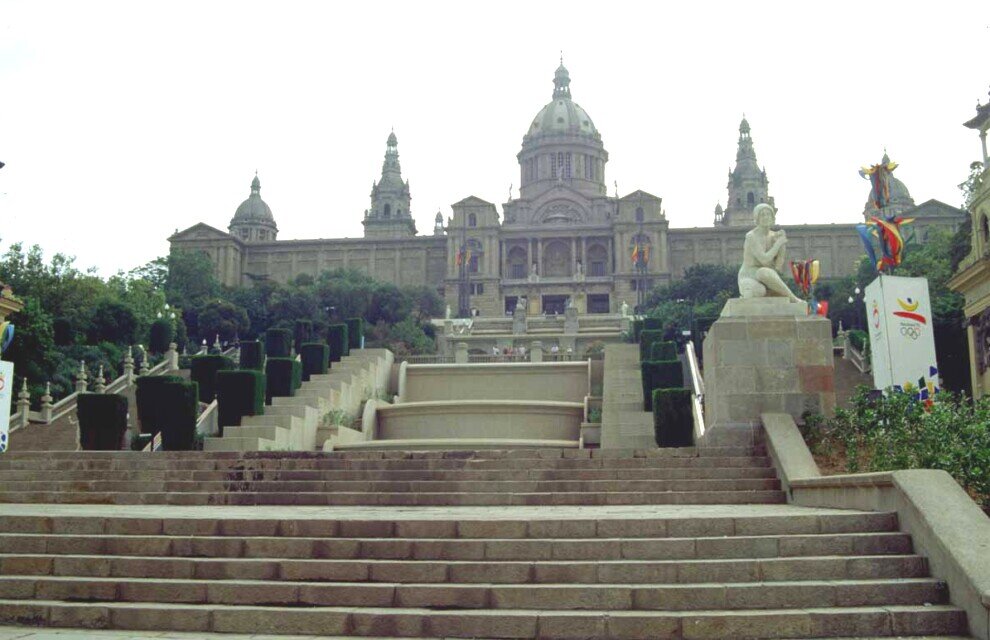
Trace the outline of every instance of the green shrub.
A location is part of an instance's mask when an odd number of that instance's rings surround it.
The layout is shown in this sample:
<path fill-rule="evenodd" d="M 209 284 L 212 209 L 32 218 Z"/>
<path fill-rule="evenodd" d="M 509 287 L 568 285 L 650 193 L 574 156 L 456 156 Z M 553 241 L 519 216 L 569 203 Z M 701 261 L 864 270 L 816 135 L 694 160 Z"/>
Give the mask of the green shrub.
<path fill-rule="evenodd" d="M 198 415 L 199 390 L 197 382 L 184 381 L 178 382 L 167 382 L 157 387 L 162 393 L 164 404 L 161 433 L 162 437 L 162 448 L 167 451 L 187 451 L 196 448 L 196 427 Z"/>
<path fill-rule="evenodd" d="M 302 364 L 302 380 L 308 381 L 313 374 L 326 374 L 329 368 L 329 357 L 330 353 L 329 346 L 324 343 L 306 343 L 301 345 L 300 352 Z"/>
<path fill-rule="evenodd" d="M 292 332 L 287 329 L 269 329 L 265 334 L 265 351 L 269 357 L 289 357 L 291 354 L 292 338 Z"/>
<path fill-rule="evenodd" d="M 168 349 L 170 344 L 174 339 L 175 333 L 172 319 L 160 318 L 153 322 L 150 328 L 149 350 L 153 353 L 160 354 L 165 353 Z"/>
<path fill-rule="evenodd" d="M 350 349 L 360 349 L 362 338 L 364 335 L 364 323 L 363 318 L 359 317 L 350 318 L 345 321 L 347 326 L 348 336 L 348 354 Z"/>
<path fill-rule="evenodd" d="M 684 388 L 682 363 L 678 360 L 668 360 L 666 361 L 648 361 L 641 363 L 641 371 L 644 402 L 644 411 L 652 411 L 652 392 L 657 389 Z"/>
<path fill-rule="evenodd" d="M 861 386 L 848 409 L 837 408 L 833 419 L 815 415 L 807 417 L 804 432 L 810 448 L 817 458 L 834 466 L 844 466 L 848 472 L 876 472 L 904 469 L 941 469 L 952 475 L 974 500 L 990 508 L 990 397 L 985 396 L 973 402 L 944 391 L 927 400 L 919 400 L 917 388 L 909 392 L 888 390 L 885 395 Z"/>
<path fill-rule="evenodd" d="M 161 417 L 164 411 L 162 404 L 163 400 L 160 393 L 156 390 L 158 386 L 167 383 L 183 382 L 184 378 L 172 375 L 163 376 L 142 376 L 137 378 L 135 394 L 138 418 L 141 433 L 153 434 L 161 431 Z"/>
<path fill-rule="evenodd" d="M 124 395 L 84 393 L 78 397 L 77 412 L 79 427 L 80 446 L 84 450 L 120 450 L 127 427 L 128 400 Z"/>
<path fill-rule="evenodd" d="M 217 379 L 218 423 L 221 436 L 224 426 L 239 426 L 243 416 L 258 415 L 264 415 L 264 408 L 266 384 L 266 377 L 264 373 L 253 369 L 249 370 L 235 370 L 218 372 Z"/>
<path fill-rule="evenodd" d="M 298 375 L 301 380 L 301 364 L 293 358 L 268 357 L 266 367 L 266 376 L 267 380 L 266 391 L 266 404 L 271 404 L 272 397 L 289 397 L 294 396 L 296 388 L 296 368 L 300 369 Z"/>
<path fill-rule="evenodd" d="M 692 333 L 692 338 L 699 347 L 703 344 L 703 340 L 705 335 L 710 329 L 713 324 L 718 320 L 718 316 L 702 316 L 694 318 L 691 329 Z"/>
<path fill-rule="evenodd" d="M 212 402 L 216 396 L 216 376 L 218 371 L 225 370 L 230 370 L 235 368 L 233 360 L 228 357 L 220 355 L 201 355 L 192 357 L 190 367 L 190 379 L 199 385 L 199 401 L 206 403 Z"/>
<path fill-rule="evenodd" d="M 853 329 L 855 330 L 849 330 L 849 341 L 855 349 L 865 355 L 869 352 L 869 335 L 866 331 Z"/>
<path fill-rule="evenodd" d="M 265 346 L 263 342 L 259 341 L 247 341 L 240 343 L 240 359 L 239 368 L 243 370 L 250 369 L 260 371 L 264 369 L 265 353 Z"/>
<path fill-rule="evenodd" d="M 313 331 L 313 323 L 308 320 L 296 320 L 294 324 L 294 341 L 293 343 L 295 351 L 298 354 L 303 343 L 311 342 Z"/>
<path fill-rule="evenodd" d="M 644 320 L 640 319 L 632 321 L 632 341 L 635 343 L 639 343 L 642 330 L 644 326 Z"/>
<path fill-rule="evenodd" d="M 340 361 L 342 357 L 348 354 L 348 345 L 349 341 L 348 334 L 348 328 L 346 324 L 333 324 L 328 327 L 327 334 L 327 341 L 330 351 L 330 361 L 335 362 Z"/>
<path fill-rule="evenodd" d="M 654 342 L 663 342 L 664 331 L 660 330 L 646 329 L 644 328 L 640 334 L 640 362 L 645 361 L 649 359 L 651 347 Z"/>
<path fill-rule="evenodd" d="M 691 391 L 686 389 L 655 389 L 652 394 L 653 414 L 656 444 L 660 447 L 688 447 L 693 445 L 693 420 Z"/>
<path fill-rule="evenodd" d="M 649 360 L 653 361 L 668 360 L 673 360 L 677 359 L 676 343 L 668 341 L 660 341 L 652 343 L 649 355 Z"/>

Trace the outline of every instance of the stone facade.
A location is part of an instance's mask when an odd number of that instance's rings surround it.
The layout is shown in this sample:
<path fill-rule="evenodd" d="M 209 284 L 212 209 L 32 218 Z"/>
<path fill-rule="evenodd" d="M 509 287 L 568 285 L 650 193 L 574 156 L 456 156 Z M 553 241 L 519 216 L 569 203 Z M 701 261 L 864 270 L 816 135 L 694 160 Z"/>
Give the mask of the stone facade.
<path fill-rule="evenodd" d="M 561 65 L 555 73 L 552 100 L 540 110 L 527 129 L 518 158 L 520 169 L 519 197 L 503 203 L 501 216 L 496 205 L 473 195 L 455 203 L 447 220 L 438 212 L 432 236 L 417 236 L 411 212 L 410 183 L 402 180 L 395 133 L 389 135 L 381 178 L 372 185 L 371 206 L 364 214 L 364 239 L 276 240 L 277 228 L 269 206 L 260 199 L 260 184 L 256 175 L 250 195 L 231 220 L 228 233 L 202 223 L 169 237 L 172 250 L 202 250 L 215 262 L 217 277 L 226 285 L 241 285 L 267 278 L 285 282 L 301 274 L 315 275 L 337 267 L 357 269 L 386 282 L 437 287 L 453 310 L 464 308 L 484 316 L 507 315 L 523 297 L 529 313 L 561 313 L 571 303 L 582 313 L 616 313 L 623 302 L 635 303 L 637 286 L 652 287 L 678 277 L 690 266 L 701 263 L 740 264 L 743 237 L 752 224 L 751 210 L 756 202 L 773 203 L 766 172 L 757 163 L 749 122 L 742 119 L 735 167 L 729 175 L 727 207 L 717 206 L 713 227 L 670 229 L 660 198 L 640 189 L 621 197 L 607 193 L 604 171 L 609 156 L 590 116 L 571 98 L 569 71 Z M 853 223 L 786 226 L 789 259 L 819 258 L 824 278 L 851 274 L 863 250 Z M 963 211 L 932 199 L 917 206 L 899 180 L 894 186 L 905 214 L 913 218 L 918 239 L 934 226 L 953 231 L 965 216 Z M 649 258 L 645 275 L 636 272 L 631 254 L 637 245 L 647 249 Z"/>
<path fill-rule="evenodd" d="M 987 147 L 987 135 L 990 130 L 990 104 L 982 105 L 977 104 L 977 116 L 965 123 L 967 127 L 978 130 L 982 146 L 983 170 L 978 178 L 970 205 L 971 227 L 971 253 L 960 263 L 958 271 L 949 282 L 949 286 L 965 296 L 964 312 L 969 320 L 968 333 L 972 387 L 972 397 L 979 398 L 990 392 L 990 158 Z"/>

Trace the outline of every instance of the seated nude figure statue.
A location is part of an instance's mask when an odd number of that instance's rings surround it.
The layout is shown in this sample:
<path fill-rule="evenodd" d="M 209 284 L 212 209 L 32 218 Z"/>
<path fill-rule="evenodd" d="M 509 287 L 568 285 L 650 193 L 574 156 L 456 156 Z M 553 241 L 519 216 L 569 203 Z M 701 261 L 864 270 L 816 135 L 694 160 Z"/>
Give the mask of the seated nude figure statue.
<path fill-rule="evenodd" d="M 746 234 L 743 255 L 743 263 L 738 274 L 738 282 L 741 298 L 752 298 L 774 296 L 785 297 L 794 302 L 802 302 L 791 291 L 781 278 L 778 272 L 784 265 L 786 238 L 784 231 L 771 231 L 774 222 L 775 214 L 771 205 L 764 203 L 756 205 L 753 211 L 756 227 Z"/>

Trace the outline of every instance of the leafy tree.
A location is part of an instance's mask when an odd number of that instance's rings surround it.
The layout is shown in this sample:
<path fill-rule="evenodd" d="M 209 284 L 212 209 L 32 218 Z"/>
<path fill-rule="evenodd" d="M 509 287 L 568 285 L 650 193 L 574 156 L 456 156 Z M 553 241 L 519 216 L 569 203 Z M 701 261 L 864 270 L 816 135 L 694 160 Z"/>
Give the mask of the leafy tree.
<path fill-rule="evenodd" d="M 132 308 L 120 302 L 111 300 L 103 300 L 97 304 L 90 329 L 87 337 L 90 343 L 107 342 L 118 344 L 134 344 L 137 340 L 137 334 L 139 321 Z"/>
<path fill-rule="evenodd" d="M 364 317 L 371 323 L 384 322 L 388 324 L 395 324 L 408 317 L 412 309 L 412 303 L 408 296 L 396 286 L 388 283 L 379 283 L 372 292 L 370 304 Z"/>
<path fill-rule="evenodd" d="M 221 290 L 214 274 L 214 267 L 210 259 L 205 253 L 194 251 L 174 251 L 167 257 L 168 273 L 164 288 L 168 304 L 190 311 L 198 309 L 217 297 Z"/>
<path fill-rule="evenodd" d="M 200 335 L 211 345 L 213 341 L 217 334 L 222 342 L 233 340 L 247 331 L 250 325 L 247 313 L 244 309 L 230 302 L 222 301 L 217 301 L 206 304 L 198 315 Z"/>
<path fill-rule="evenodd" d="M 53 319 L 35 297 L 24 298 L 24 308 L 19 312 L 10 317 L 16 329 L 13 341 L 3 355 L 4 359 L 13 362 L 15 372 L 18 382 L 25 377 L 33 384 L 42 386 L 54 371 L 58 353 L 54 343 Z"/>
<path fill-rule="evenodd" d="M 388 348 L 398 355 L 430 354 L 435 352 L 435 342 L 424 331 L 421 325 L 411 317 L 407 317 L 401 321 L 391 325 L 382 322 L 374 327 L 369 344 Z"/>
<path fill-rule="evenodd" d="M 440 296 L 435 287 L 421 286 L 410 286 L 403 288 L 403 291 L 410 301 L 412 306 L 412 313 L 415 318 L 421 322 L 429 318 L 443 318 L 445 311 L 445 306 L 444 301 Z"/>

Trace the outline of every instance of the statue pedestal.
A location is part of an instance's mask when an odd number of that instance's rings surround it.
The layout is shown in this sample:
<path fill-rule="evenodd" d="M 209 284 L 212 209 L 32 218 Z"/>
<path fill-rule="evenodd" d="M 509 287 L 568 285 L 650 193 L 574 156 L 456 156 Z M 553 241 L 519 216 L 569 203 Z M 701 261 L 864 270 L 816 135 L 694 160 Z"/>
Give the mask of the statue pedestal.
<path fill-rule="evenodd" d="M 835 405 L 833 353 L 830 320 L 820 316 L 807 316 L 805 303 L 794 303 L 782 298 L 729 299 L 720 318 L 711 327 L 703 344 L 706 424 L 715 427 L 733 424 L 759 424 L 761 412 L 787 412 L 798 420 L 805 411 L 833 415 Z"/>
<path fill-rule="evenodd" d="M 513 313 L 512 333 L 518 335 L 527 333 L 527 315 L 524 308 L 517 307 Z"/>

